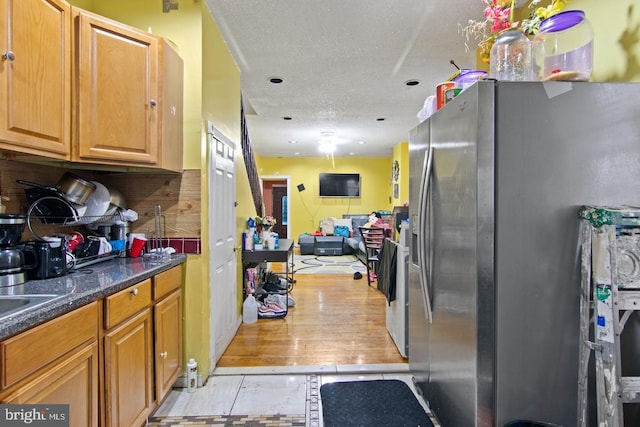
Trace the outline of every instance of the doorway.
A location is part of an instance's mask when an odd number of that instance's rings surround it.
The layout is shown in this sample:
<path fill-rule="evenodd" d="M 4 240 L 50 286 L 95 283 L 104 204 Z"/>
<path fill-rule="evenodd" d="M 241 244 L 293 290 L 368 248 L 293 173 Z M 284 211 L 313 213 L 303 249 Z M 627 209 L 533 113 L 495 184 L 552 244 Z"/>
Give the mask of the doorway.
<path fill-rule="evenodd" d="M 210 350 L 210 363 L 213 368 L 235 335 L 238 328 L 237 297 L 237 272 L 235 247 L 236 237 L 236 209 L 235 144 L 218 130 L 212 122 L 207 122 L 209 197 L 209 215 L 216 220 L 211 222 L 209 227 L 210 273 L 210 331 L 211 335 Z"/>
<path fill-rule="evenodd" d="M 277 176 L 267 177 L 262 177 L 262 186 L 264 209 L 264 215 L 273 216 L 277 222 L 273 229 L 281 238 L 289 238 L 290 221 L 289 220 L 289 177 Z"/>

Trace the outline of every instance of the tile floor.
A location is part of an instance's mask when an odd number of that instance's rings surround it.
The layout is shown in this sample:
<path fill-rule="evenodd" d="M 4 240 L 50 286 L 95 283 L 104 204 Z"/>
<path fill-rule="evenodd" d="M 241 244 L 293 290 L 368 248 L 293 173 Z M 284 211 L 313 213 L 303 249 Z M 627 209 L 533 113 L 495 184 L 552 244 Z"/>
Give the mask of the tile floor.
<path fill-rule="evenodd" d="M 428 408 L 421 396 L 417 393 L 407 364 L 387 364 L 385 365 L 354 365 L 252 368 L 217 368 L 203 387 L 199 388 L 193 393 L 189 393 L 184 389 L 174 389 L 149 420 L 148 426 L 264 426 L 291 426 L 322 427 L 322 410 L 319 390 L 321 385 L 329 382 L 384 379 L 397 379 L 405 381 L 416 394 L 419 401 L 428 412 Z M 434 424 L 438 426 L 434 418 Z"/>

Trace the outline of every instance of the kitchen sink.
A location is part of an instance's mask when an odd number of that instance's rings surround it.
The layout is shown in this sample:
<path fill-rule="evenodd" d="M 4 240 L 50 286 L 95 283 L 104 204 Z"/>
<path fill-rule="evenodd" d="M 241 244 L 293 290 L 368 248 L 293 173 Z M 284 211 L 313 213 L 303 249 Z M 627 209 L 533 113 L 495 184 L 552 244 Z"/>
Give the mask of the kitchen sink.
<path fill-rule="evenodd" d="M 0 295 L 0 319 L 12 315 L 16 314 L 22 311 L 30 309 L 45 303 L 60 296 L 59 295 L 39 294 L 29 294 L 27 295 Z"/>

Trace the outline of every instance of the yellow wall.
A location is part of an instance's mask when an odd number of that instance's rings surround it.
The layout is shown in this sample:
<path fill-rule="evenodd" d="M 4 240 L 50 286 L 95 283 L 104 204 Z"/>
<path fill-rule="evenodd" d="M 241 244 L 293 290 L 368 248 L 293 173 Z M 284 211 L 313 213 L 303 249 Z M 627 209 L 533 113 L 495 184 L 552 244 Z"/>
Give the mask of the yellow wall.
<path fill-rule="evenodd" d="M 333 162 L 327 158 L 276 158 L 256 157 L 259 176 L 270 176 L 277 175 L 290 178 L 290 199 L 291 211 L 289 215 L 290 231 L 290 237 L 297 241 L 297 236 L 305 232 L 312 232 L 317 230 L 320 220 L 327 217 L 339 217 L 343 214 L 368 214 L 375 210 L 391 210 L 392 187 L 390 183 L 391 177 L 391 158 L 335 158 Z M 319 173 L 359 173 L 361 177 L 361 198 L 319 198 Z M 306 191 L 299 192 L 296 187 L 300 184 L 304 184 Z"/>
<path fill-rule="evenodd" d="M 573 0 L 567 9 L 583 9 L 593 27 L 594 33 L 594 68 L 591 81 L 601 81 L 640 82 L 640 35 L 640 3 L 636 0 L 618 0 L 612 1 L 590 0 Z"/>
<path fill-rule="evenodd" d="M 237 245 L 240 246 L 242 233 L 246 227 L 246 217 L 255 215 L 248 177 L 242 156 L 241 143 L 241 89 L 240 72 L 229 52 L 215 22 L 203 4 L 203 53 L 203 67 L 202 84 L 203 90 L 202 113 L 203 119 L 212 121 L 218 129 L 236 144 L 235 156 L 236 172 L 236 227 Z M 237 250 L 237 282 L 238 286 L 237 311 L 241 316 L 242 298 L 242 285 L 243 281 L 241 252 Z M 203 172 L 203 236 L 208 236 L 209 222 L 208 203 L 205 199 L 204 189 L 208 187 L 208 176 Z M 209 345 L 208 328 L 203 328 L 202 349 L 208 351 Z M 201 303 L 206 305 L 207 317 L 209 312 L 208 300 L 203 297 Z M 206 171 L 206 155 L 202 159 L 203 171 Z M 209 317 L 202 319 L 203 324 Z M 207 152 L 206 147 L 202 153 Z"/>

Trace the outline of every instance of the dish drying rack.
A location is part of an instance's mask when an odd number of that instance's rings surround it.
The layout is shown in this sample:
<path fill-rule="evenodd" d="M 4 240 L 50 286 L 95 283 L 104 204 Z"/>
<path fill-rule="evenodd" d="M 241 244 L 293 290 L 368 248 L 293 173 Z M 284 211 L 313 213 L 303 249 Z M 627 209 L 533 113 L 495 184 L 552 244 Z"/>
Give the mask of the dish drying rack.
<path fill-rule="evenodd" d="M 30 233 L 39 241 L 48 241 L 34 230 L 32 223 L 33 216 L 41 221 L 39 222 L 55 226 L 65 227 L 78 226 L 83 226 L 91 224 L 104 224 L 116 221 L 126 222 L 119 208 L 114 213 L 100 216 L 78 216 L 74 207 L 67 201 L 60 198 L 50 196 L 46 196 L 37 200 L 31 204 L 27 212 L 26 218 L 27 227 Z M 72 255 L 73 259 L 71 263 L 67 262 L 67 269 L 74 270 L 82 268 L 101 262 L 107 261 L 122 256 L 125 250 L 121 250 L 113 251 L 108 254 L 95 255 L 79 258 Z M 50 200 L 63 203 L 69 208 L 69 212 L 75 215 L 71 217 L 67 216 L 45 215 L 39 214 L 37 210 L 38 204 L 46 200 Z M 69 250 L 65 251 L 69 254 Z M 65 238 L 65 245 L 67 244 Z"/>

